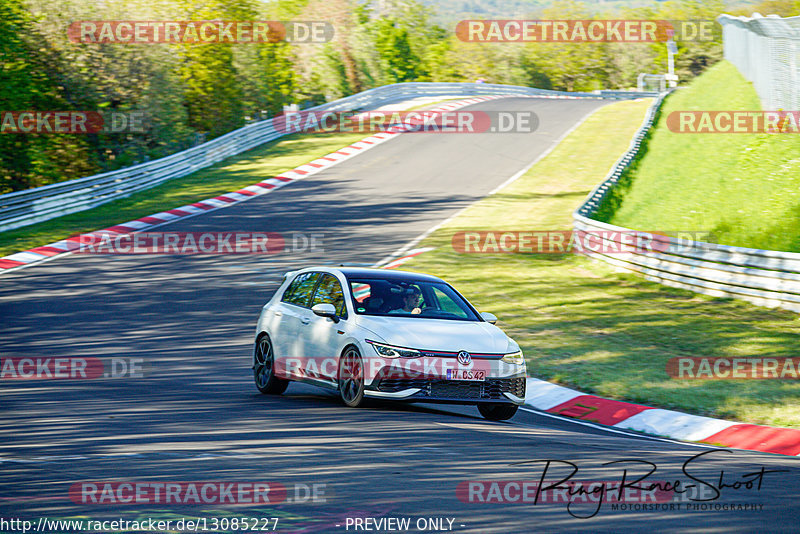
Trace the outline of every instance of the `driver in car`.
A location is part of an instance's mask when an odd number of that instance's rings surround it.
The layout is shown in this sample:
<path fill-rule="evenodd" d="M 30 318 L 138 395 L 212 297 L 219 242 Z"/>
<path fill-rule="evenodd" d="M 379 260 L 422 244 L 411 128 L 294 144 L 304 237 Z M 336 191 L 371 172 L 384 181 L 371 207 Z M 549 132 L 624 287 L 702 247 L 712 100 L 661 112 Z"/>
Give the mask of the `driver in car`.
<path fill-rule="evenodd" d="M 408 288 L 403 296 L 401 307 L 396 308 L 389 311 L 390 314 L 399 313 L 421 314 L 421 310 L 420 306 L 421 292 L 418 287 L 413 286 Z"/>

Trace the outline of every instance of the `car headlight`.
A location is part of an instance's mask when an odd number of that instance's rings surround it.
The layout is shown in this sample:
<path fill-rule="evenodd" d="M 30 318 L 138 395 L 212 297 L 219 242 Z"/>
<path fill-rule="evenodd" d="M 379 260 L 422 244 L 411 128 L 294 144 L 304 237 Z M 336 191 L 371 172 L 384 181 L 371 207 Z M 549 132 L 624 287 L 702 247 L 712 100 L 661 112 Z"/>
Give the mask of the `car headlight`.
<path fill-rule="evenodd" d="M 390 358 L 396 358 L 400 357 L 409 358 L 421 357 L 421 353 L 416 350 L 399 347 L 383 344 L 368 340 L 367 342 L 371 344 L 379 356 Z"/>
<path fill-rule="evenodd" d="M 506 363 L 512 364 L 521 365 L 525 363 L 522 351 L 518 351 L 513 353 L 507 354 L 502 357 L 502 361 Z"/>

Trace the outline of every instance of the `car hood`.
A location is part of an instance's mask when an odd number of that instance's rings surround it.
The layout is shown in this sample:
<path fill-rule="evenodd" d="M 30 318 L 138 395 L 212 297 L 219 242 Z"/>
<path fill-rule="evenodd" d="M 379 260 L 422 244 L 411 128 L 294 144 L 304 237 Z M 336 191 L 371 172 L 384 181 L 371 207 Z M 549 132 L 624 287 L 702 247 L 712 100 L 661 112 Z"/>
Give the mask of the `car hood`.
<path fill-rule="evenodd" d="M 473 353 L 507 353 L 519 350 L 517 344 L 496 326 L 488 322 L 458 321 L 453 320 L 393 317 L 358 316 L 358 325 L 374 334 L 375 340 L 389 344 L 410 348 L 452 352 L 464 350 Z"/>

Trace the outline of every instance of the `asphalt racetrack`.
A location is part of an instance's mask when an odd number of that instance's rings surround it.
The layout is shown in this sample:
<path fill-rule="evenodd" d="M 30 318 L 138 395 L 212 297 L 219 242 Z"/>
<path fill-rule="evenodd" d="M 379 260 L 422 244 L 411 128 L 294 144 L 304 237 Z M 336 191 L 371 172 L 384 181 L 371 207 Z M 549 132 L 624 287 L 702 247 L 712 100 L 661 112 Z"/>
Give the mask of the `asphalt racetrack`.
<path fill-rule="evenodd" d="M 69 256 L 0 276 L 0 357 L 141 357 L 147 373 L 142 378 L 81 380 L 0 380 L 0 517 L 28 520 L 41 531 L 59 532 L 64 529 L 41 527 L 40 519 L 171 520 L 171 531 L 180 519 L 204 520 L 195 531 L 258 532 L 264 528 L 233 528 L 232 518 L 279 518 L 274 532 L 457 532 L 470 533 L 699 531 L 712 532 L 797 531 L 800 488 L 796 459 L 768 454 L 711 448 L 615 432 L 529 410 L 502 424 L 483 420 L 474 407 L 373 403 L 362 409 L 345 408 L 333 394 L 295 383 L 280 397 L 259 395 L 250 371 L 254 325 L 261 307 L 271 297 L 284 271 L 317 263 L 375 263 L 503 183 L 530 163 L 603 101 L 508 98 L 474 105 L 478 110 L 532 110 L 541 118 L 537 132 L 522 134 L 405 134 L 331 168 L 269 194 L 161 227 L 165 231 L 264 231 L 321 235 L 323 248 L 276 255 L 158 256 Z M 469 481 L 538 481 L 546 467 L 551 482 L 572 472 L 566 461 L 578 466 L 571 480 L 616 482 L 657 469 L 647 480 L 697 485 L 682 499 L 612 508 L 612 503 L 512 502 L 470 502 Z M 89 497 L 68 493 L 76 482 L 107 482 L 270 482 L 286 489 L 286 499 L 268 504 L 86 502 Z M 500 500 L 520 500 L 517 485 L 503 483 Z M 490 496 L 488 484 L 472 494 L 472 501 Z M 409 519 L 409 527 L 401 531 L 389 518 Z M 0 524 L 0 532 L 22 532 L 10 524 Z"/>

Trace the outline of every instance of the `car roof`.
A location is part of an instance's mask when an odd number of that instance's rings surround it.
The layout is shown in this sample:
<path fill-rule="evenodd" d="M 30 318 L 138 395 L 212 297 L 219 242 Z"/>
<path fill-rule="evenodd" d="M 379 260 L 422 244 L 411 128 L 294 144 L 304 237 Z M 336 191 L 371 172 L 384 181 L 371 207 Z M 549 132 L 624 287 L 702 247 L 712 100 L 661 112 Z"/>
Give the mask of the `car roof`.
<path fill-rule="evenodd" d="M 318 266 L 301 269 L 302 272 L 313 271 L 337 271 L 343 274 L 346 278 L 373 279 L 380 279 L 392 281 L 416 281 L 439 282 L 445 281 L 435 276 L 420 273 L 390 269 L 338 266 Z"/>

